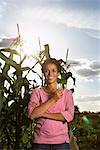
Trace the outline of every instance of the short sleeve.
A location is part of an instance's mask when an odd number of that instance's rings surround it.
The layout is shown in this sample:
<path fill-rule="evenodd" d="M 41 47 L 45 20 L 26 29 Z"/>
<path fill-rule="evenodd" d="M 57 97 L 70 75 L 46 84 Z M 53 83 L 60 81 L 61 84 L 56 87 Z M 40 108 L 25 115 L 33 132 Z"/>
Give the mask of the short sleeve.
<path fill-rule="evenodd" d="M 28 104 L 28 111 L 29 117 L 36 106 L 37 104 L 38 107 L 40 98 L 39 94 L 39 90 L 36 88 L 37 89 L 33 89 L 32 92 L 29 103 Z M 36 105 L 34 105 L 35 103 Z"/>

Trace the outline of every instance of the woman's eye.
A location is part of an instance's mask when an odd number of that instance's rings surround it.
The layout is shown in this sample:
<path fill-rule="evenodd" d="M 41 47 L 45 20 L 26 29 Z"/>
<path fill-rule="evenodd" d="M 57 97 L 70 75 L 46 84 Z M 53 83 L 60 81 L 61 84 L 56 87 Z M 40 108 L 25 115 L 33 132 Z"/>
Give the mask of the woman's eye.
<path fill-rule="evenodd" d="M 56 72 L 58 71 L 55 69 L 51 70 L 52 71 L 48 70 L 45 70 L 44 74 L 45 73 Z"/>
<path fill-rule="evenodd" d="M 50 70 L 45 70 L 45 73 L 48 73 L 49 71 Z"/>
<path fill-rule="evenodd" d="M 57 72 L 57 70 L 53 69 L 53 72 Z"/>

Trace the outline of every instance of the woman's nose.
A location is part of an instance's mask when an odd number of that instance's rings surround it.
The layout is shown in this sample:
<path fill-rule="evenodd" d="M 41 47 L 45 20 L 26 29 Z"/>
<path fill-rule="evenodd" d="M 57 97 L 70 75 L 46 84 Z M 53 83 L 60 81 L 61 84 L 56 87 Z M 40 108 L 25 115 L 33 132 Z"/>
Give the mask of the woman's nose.
<path fill-rule="evenodd" d="M 52 73 L 52 71 L 49 71 L 49 75 L 53 74 Z"/>

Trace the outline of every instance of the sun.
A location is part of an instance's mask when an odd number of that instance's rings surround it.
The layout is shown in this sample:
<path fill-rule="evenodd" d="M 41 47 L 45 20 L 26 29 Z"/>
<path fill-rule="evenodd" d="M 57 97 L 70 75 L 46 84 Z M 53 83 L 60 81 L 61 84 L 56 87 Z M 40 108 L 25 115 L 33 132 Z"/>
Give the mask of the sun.
<path fill-rule="evenodd" d="M 54 42 L 53 40 L 55 32 L 55 31 L 52 30 L 54 29 L 49 26 L 46 26 L 45 23 L 36 22 L 33 24 L 27 23 L 23 22 L 25 23 L 19 23 L 20 34 L 22 41 L 22 45 L 23 53 L 27 55 L 30 55 L 34 53 L 36 54 L 37 53 L 41 50 L 44 50 L 44 45 L 47 44 L 51 45 L 52 46 Z M 57 38 L 56 36 L 55 38 Z"/>

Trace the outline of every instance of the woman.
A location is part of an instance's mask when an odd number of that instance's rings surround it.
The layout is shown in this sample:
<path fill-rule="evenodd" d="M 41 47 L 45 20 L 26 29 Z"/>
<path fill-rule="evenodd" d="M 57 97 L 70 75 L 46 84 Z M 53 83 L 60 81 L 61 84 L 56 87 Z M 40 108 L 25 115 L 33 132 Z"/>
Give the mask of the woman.
<path fill-rule="evenodd" d="M 30 101 L 28 106 L 28 110 L 29 116 L 31 119 L 35 119 L 37 124 L 33 135 L 33 150 L 69 150 L 69 143 L 68 126 L 68 122 L 72 121 L 74 114 L 74 105 L 72 93 L 71 91 L 67 89 L 57 88 L 57 79 L 60 74 L 60 69 L 61 67 L 59 63 L 56 59 L 50 58 L 45 61 L 42 66 L 42 71 L 44 75 L 46 83 L 46 84 L 44 87 L 33 89 Z"/>

